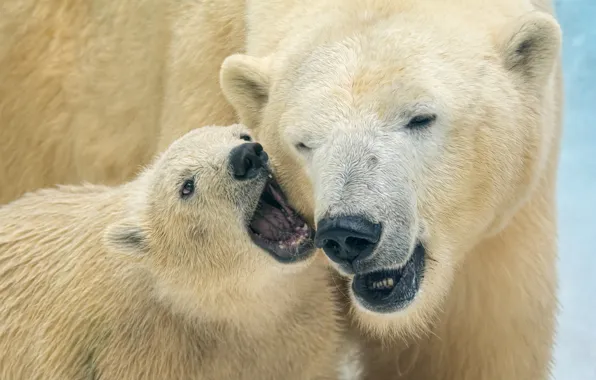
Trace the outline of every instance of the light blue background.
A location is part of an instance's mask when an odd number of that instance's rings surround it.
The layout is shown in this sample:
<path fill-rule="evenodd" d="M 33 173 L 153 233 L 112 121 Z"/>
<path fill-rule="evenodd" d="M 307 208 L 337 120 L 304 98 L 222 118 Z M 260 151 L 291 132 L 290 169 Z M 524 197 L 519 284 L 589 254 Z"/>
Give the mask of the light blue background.
<path fill-rule="evenodd" d="M 565 81 L 565 126 L 558 185 L 559 212 L 560 282 L 560 300 L 562 309 L 560 314 L 554 373 L 554 380 L 596 380 L 596 0 L 556 0 L 557 15 L 564 34 L 563 57 Z"/>

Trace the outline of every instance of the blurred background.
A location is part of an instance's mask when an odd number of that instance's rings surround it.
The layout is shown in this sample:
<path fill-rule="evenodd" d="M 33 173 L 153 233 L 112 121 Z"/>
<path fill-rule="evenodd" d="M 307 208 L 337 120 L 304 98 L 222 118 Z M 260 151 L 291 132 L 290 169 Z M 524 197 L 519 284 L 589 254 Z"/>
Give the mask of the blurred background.
<path fill-rule="evenodd" d="M 596 380 L 596 0 L 555 0 L 557 15 L 562 27 L 564 39 L 563 51 L 565 90 L 565 125 L 559 176 L 558 195 L 559 199 L 560 293 L 561 312 L 559 318 L 558 336 L 555 357 L 554 380 Z"/>

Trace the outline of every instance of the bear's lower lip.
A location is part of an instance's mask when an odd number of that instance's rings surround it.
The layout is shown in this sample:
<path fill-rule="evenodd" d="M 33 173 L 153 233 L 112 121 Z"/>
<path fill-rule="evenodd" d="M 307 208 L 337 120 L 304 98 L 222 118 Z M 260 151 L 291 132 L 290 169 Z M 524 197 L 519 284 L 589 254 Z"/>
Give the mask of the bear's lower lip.
<path fill-rule="evenodd" d="M 284 194 L 274 178 L 270 175 L 248 227 L 248 232 L 255 244 L 272 255 L 278 261 L 284 263 L 290 263 L 299 261 L 308 257 L 314 252 L 314 232 L 297 212 L 291 208 Z"/>
<path fill-rule="evenodd" d="M 390 313 L 402 310 L 411 304 L 418 292 L 424 275 L 426 250 L 420 242 L 414 250 L 408 261 L 400 269 L 389 269 L 376 271 L 364 274 L 358 274 L 354 276 L 352 283 L 352 291 L 358 303 L 366 309 L 376 313 Z"/>

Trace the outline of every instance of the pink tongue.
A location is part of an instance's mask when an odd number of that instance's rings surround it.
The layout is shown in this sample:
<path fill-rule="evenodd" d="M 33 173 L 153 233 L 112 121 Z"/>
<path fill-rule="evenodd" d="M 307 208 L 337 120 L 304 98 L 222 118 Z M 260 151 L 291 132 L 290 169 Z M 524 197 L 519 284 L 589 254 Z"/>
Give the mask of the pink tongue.
<path fill-rule="evenodd" d="M 270 222 L 262 218 L 258 218 L 251 223 L 251 228 L 265 239 L 274 241 L 280 239 L 278 232 Z"/>
<path fill-rule="evenodd" d="M 262 216 L 266 219 L 278 229 L 287 231 L 291 229 L 290 223 L 283 213 L 278 209 L 269 205 L 265 205 L 265 206 L 262 210 Z"/>
<path fill-rule="evenodd" d="M 290 232 L 291 235 L 291 224 L 280 210 L 267 204 L 262 204 L 260 208 L 257 212 L 254 219 L 251 224 L 252 229 L 264 238 L 273 241 L 280 241 L 285 239 Z"/>

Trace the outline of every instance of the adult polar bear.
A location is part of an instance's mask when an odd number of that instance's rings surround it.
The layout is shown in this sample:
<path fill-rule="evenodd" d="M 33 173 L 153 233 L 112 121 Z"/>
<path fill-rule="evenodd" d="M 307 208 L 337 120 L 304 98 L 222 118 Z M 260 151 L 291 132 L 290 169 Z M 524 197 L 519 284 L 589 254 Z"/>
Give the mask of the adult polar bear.
<path fill-rule="evenodd" d="M 353 312 L 362 326 L 392 340 L 384 351 L 372 337 L 364 350 L 369 378 L 435 379 L 546 379 L 551 356 L 556 304 L 556 247 L 555 182 L 560 130 L 561 84 L 558 53 L 560 38 L 549 0 L 448 0 L 252 1 L 228 0 L 189 2 L 154 0 L 93 3 L 69 1 L 7 0 L 0 9 L 0 145 L 1 202 L 38 187 L 58 182 L 93 181 L 115 184 L 131 177 L 140 165 L 185 132 L 200 125 L 233 123 L 235 114 L 219 89 L 218 70 L 225 57 L 243 50 L 248 56 L 235 56 L 224 64 L 225 91 L 243 120 L 254 128 L 272 155 L 281 181 L 298 209 L 314 220 L 341 213 L 367 217 L 373 225 L 380 221 L 383 235 L 377 249 L 358 273 L 394 266 L 411 256 L 408 250 L 419 240 L 424 248 L 424 281 L 418 277 L 421 265 L 409 265 L 411 283 L 421 285 L 414 300 L 409 300 L 416 289 L 399 282 L 397 297 L 390 302 L 364 305 L 360 297 Z M 387 279 L 379 278 L 372 287 L 381 295 L 398 282 L 395 271 Z M 361 195 L 356 202 L 350 202 L 355 187 Z M 339 181 L 346 164 L 352 170 Z"/>
<path fill-rule="evenodd" d="M 413 335 L 409 348 L 395 348 L 394 366 L 383 352 L 366 353 L 370 361 L 379 358 L 387 365 L 368 367 L 370 379 L 391 378 L 391 373 L 405 373 L 404 379 L 544 379 L 548 376 L 556 308 L 556 248 L 555 183 L 560 131 L 560 29 L 555 19 L 527 1 L 392 1 L 288 1 L 248 2 L 246 55 L 236 54 L 224 60 L 221 73 L 222 89 L 244 123 L 250 126 L 273 155 L 279 175 L 295 203 L 317 222 L 317 242 L 341 273 L 350 277 L 349 294 L 358 323 L 385 336 Z"/>

